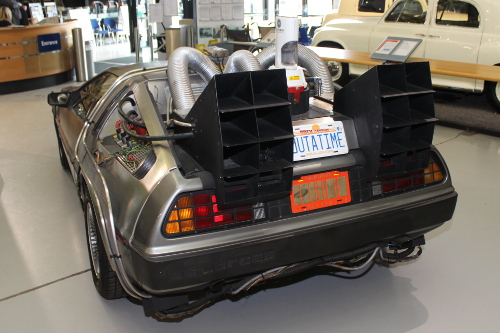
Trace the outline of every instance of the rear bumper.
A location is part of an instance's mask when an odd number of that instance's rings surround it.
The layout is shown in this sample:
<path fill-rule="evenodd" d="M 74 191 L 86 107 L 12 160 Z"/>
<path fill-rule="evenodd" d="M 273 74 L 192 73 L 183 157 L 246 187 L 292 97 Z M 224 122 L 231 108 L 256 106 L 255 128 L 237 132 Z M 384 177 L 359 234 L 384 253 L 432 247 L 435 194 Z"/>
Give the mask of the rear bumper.
<path fill-rule="evenodd" d="M 364 209 L 363 204 L 357 204 L 357 214 L 338 219 L 332 211 L 328 222 L 316 224 L 313 228 L 310 224 L 305 228 L 270 230 L 266 237 L 255 238 L 246 242 L 236 242 L 228 245 L 199 248 L 162 256 L 148 256 L 131 249 L 131 258 L 137 283 L 145 290 L 154 295 L 191 290 L 201 288 L 214 281 L 234 278 L 257 273 L 261 271 L 330 254 L 342 252 L 358 248 L 373 242 L 389 241 L 403 235 L 415 238 L 441 225 L 451 219 L 456 205 L 457 194 L 449 184 L 440 190 L 440 195 L 422 200 L 408 200 L 406 204 L 396 205 L 387 205 L 387 199 L 370 201 L 370 205 L 378 204 L 378 209 Z M 303 216 L 301 220 L 325 219 L 325 212 Z M 289 221 L 292 225 L 298 221 Z M 241 232 L 245 232 L 244 228 L 240 228 Z"/>

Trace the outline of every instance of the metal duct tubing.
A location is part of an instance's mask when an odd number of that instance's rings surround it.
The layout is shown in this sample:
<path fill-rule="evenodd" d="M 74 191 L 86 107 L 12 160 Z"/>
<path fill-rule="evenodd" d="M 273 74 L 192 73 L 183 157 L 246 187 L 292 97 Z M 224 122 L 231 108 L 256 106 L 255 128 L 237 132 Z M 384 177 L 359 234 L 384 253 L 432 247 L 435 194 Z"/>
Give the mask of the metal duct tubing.
<path fill-rule="evenodd" d="M 245 71 L 251 71 L 262 70 L 261 64 L 253 54 L 247 50 L 240 50 L 233 53 L 229 58 L 226 64 L 226 66 L 223 72 L 224 74 L 229 73 Z"/>
<path fill-rule="evenodd" d="M 299 44 L 298 47 L 298 59 L 299 65 L 307 69 L 311 75 L 322 78 L 322 94 L 334 94 L 334 88 L 330 73 L 324 61 L 313 51 L 304 46 Z M 257 55 L 256 57 L 263 69 L 266 69 L 275 63 L 275 46 L 273 45 L 266 48 Z"/>
<path fill-rule="evenodd" d="M 271 45 L 271 46 L 265 48 L 260 52 L 256 55 L 257 60 L 259 61 L 263 69 L 267 69 L 274 64 L 275 60 L 275 45 Z"/>
<path fill-rule="evenodd" d="M 187 47 L 180 47 L 173 51 L 168 60 L 167 75 L 169 87 L 171 92 L 175 108 L 175 112 L 184 118 L 189 112 L 195 101 L 194 95 L 190 83 L 188 69 L 195 71 L 207 84 L 213 76 L 221 73 L 220 69 L 205 55 L 201 52 L 193 48 Z"/>

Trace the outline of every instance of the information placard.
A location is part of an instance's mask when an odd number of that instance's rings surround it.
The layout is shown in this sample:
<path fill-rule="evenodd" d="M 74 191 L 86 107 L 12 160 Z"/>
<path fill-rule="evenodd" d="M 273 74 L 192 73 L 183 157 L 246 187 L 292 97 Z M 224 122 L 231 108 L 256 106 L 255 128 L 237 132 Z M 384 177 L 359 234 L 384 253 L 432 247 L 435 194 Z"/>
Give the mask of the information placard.
<path fill-rule="evenodd" d="M 390 61 L 397 62 L 405 62 L 408 58 L 414 51 L 422 41 L 422 39 L 412 38 L 395 37 L 389 36 L 384 40 L 370 56 L 370 58 Z"/>

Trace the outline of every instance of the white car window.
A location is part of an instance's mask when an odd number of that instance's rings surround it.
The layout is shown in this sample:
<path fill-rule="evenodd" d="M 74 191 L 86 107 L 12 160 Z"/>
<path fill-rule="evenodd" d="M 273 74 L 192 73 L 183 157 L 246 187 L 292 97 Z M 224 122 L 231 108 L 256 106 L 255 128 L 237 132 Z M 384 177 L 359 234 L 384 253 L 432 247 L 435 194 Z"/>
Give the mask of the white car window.
<path fill-rule="evenodd" d="M 425 23 L 426 11 L 426 7 L 422 6 L 423 0 L 405 0 L 396 5 L 396 6 L 387 16 L 385 20 L 387 22 L 414 23 L 421 24 Z"/>
<path fill-rule="evenodd" d="M 479 12 L 473 4 L 464 1 L 450 0 L 441 0 L 438 2 L 438 6 L 436 14 L 436 25 L 446 25 L 466 27 L 471 27 L 476 28 L 480 26 L 480 19 Z"/>

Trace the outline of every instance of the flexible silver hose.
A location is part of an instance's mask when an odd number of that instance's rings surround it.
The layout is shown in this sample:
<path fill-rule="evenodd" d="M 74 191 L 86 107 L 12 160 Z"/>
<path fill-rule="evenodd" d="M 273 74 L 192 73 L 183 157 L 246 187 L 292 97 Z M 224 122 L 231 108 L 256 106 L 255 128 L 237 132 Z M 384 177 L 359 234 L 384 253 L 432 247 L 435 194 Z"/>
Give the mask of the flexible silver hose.
<path fill-rule="evenodd" d="M 223 72 L 224 74 L 229 73 L 245 71 L 251 71 L 262 70 L 261 64 L 253 54 L 247 50 L 240 50 L 233 53 L 229 58 L 226 64 L 226 66 Z"/>
<path fill-rule="evenodd" d="M 271 45 L 271 46 L 265 48 L 260 52 L 256 55 L 257 60 L 259 61 L 263 69 L 267 69 L 274 64 L 275 60 L 275 45 Z"/>
<path fill-rule="evenodd" d="M 299 44 L 298 47 L 298 64 L 308 70 L 311 75 L 321 78 L 322 82 L 322 94 L 334 94 L 334 88 L 329 70 L 325 63 L 315 52 L 304 46 Z M 263 69 L 266 69 L 275 63 L 275 45 L 271 46 L 266 48 L 257 55 L 256 57 Z"/>
<path fill-rule="evenodd" d="M 180 47 L 173 51 L 168 60 L 167 75 L 170 91 L 174 102 L 175 112 L 184 118 L 189 112 L 195 101 L 194 95 L 192 91 L 189 76 L 188 69 L 195 71 L 207 84 L 213 76 L 221 73 L 220 69 L 203 53 L 193 48 L 187 47 Z"/>

